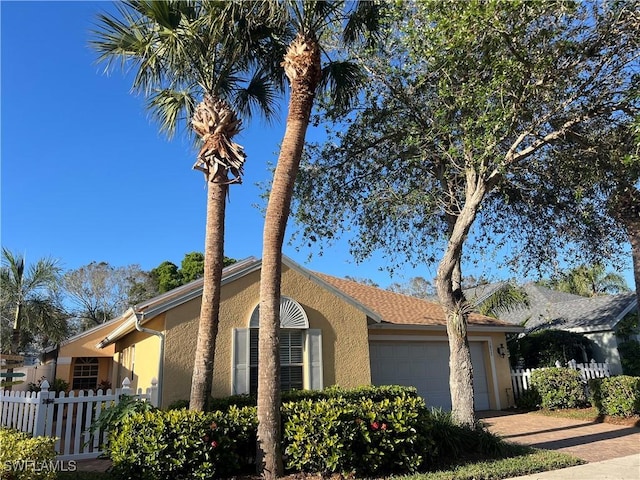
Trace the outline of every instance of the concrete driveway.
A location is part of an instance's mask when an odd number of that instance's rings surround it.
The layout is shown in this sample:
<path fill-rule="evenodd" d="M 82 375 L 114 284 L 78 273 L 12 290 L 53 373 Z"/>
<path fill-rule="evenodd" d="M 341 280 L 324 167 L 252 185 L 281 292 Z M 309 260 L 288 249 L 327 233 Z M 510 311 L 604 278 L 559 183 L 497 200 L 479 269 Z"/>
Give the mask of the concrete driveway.
<path fill-rule="evenodd" d="M 535 412 L 527 413 L 493 412 L 479 412 L 478 416 L 488 427 L 490 431 L 499 435 L 506 440 L 539 448 L 562 451 L 580 458 L 588 462 L 596 462 L 634 455 L 640 453 L 640 428 L 633 426 L 603 423 L 546 416 Z"/>

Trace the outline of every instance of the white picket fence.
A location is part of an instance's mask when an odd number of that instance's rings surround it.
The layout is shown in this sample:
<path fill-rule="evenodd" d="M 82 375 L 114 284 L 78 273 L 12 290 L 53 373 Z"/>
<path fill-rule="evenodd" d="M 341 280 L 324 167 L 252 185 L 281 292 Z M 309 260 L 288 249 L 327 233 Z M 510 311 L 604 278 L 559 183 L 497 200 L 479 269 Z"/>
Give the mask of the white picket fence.
<path fill-rule="evenodd" d="M 608 363 L 598 363 L 592 359 L 590 363 L 578 363 L 574 360 L 570 360 L 567 364 L 567 367 L 580 372 L 582 377 L 585 382 L 594 378 L 602 378 L 611 376 Z M 514 397 L 517 400 L 523 393 L 531 388 L 531 373 L 537 370 L 544 370 L 544 368 L 537 369 L 511 369 L 511 378 Z M 556 362 L 556 366 L 561 366 L 559 362 Z"/>
<path fill-rule="evenodd" d="M 125 378 L 120 389 L 95 392 L 91 390 L 87 392 L 81 391 L 76 395 L 73 391 L 66 395 L 62 391 L 56 398 L 56 392 L 50 392 L 48 380 L 42 381 L 40 392 L 7 391 L 0 392 L 0 426 L 16 429 L 37 436 L 56 437 L 55 448 L 58 460 L 76 460 L 94 458 L 100 456 L 107 432 L 100 432 L 93 436 L 89 430 L 91 425 L 105 408 L 117 404 L 123 395 L 133 395 L 142 401 L 149 401 L 152 405 L 157 406 L 158 394 L 157 380 L 152 379 L 152 386 L 144 392 L 139 388 L 137 394 L 131 390 L 129 378 Z"/>

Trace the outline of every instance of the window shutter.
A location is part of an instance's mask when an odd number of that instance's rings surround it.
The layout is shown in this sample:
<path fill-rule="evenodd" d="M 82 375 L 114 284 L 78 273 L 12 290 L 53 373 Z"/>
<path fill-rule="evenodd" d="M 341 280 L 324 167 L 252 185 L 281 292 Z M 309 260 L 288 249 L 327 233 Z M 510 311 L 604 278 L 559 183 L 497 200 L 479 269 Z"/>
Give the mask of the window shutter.
<path fill-rule="evenodd" d="M 306 332 L 306 340 L 305 344 L 307 365 L 307 380 L 305 385 L 305 389 L 314 390 L 319 390 L 323 389 L 322 347 L 322 331 L 319 329 L 308 329 Z"/>
<path fill-rule="evenodd" d="M 233 360 L 232 379 L 232 395 L 249 394 L 249 379 L 250 375 L 249 364 L 249 354 L 250 350 L 249 337 L 249 329 L 245 328 L 237 328 L 233 330 L 233 352 L 232 356 Z"/>

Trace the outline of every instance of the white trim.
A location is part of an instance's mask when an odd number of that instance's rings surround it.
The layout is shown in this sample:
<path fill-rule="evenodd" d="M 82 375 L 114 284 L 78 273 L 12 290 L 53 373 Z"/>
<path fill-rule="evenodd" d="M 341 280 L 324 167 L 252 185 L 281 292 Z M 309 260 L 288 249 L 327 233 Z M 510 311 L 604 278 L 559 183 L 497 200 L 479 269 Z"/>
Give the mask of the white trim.
<path fill-rule="evenodd" d="M 281 296 L 280 303 L 280 310 L 279 314 L 280 318 L 280 329 L 309 329 L 309 322 L 306 312 L 300 303 L 289 297 L 285 296 Z M 258 303 L 251 313 L 249 321 L 249 328 L 259 328 L 259 310 L 260 304 Z"/>
<path fill-rule="evenodd" d="M 493 339 L 489 337 L 487 341 L 489 350 L 491 371 L 493 380 L 494 394 L 496 401 L 496 409 L 501 411 L 501 404 L 497 379 L 497 372 L 495 362 L 494 348 L 493 343 Z"/>
<path fill-rule="evenodd" d="M 57 360 L 57 365 L 71 365 L 72 361 L 72 357 L 58 357 Z"/>
<path fill-rule="evenodd" d="M 422 342 L 439 341 L 448 343 L 448 337 L 444 336 L 416 335 L 372 335 L 368 338 L 370 342 L 381 341 L 381 342 L 396 341 Z M 487 343 L 488 348 L 489 350 L 494 396 L 496 400 L 496 410 L 501 410 L 501 404 L 498 383 L 493 353 L 493 343 L 491 337 L 478 336 L 480 337 L 468 337 L 468 341 L 471 342 Z M 488 384 L 488 379 L 486 379 Z"/>

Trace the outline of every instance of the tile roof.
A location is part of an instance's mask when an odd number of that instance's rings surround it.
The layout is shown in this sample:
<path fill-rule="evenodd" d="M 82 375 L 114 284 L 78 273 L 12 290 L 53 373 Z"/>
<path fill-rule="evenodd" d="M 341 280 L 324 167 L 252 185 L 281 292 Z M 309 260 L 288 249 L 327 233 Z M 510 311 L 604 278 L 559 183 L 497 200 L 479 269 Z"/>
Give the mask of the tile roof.
<path fill-rule="evenodd" d="M 316 272 L 312 273 L 343 293 L 379 315 L 387 323 L 402 325 L 427 325 L 446 326 L 446 321 L 442 308 L 438 303 L 385 290 L 353 281 L 339 278 Z M 512 327 L 513 324 L 482 315 L 471 313 L 468 320 L 469 325 L 499 327 Z"/>

